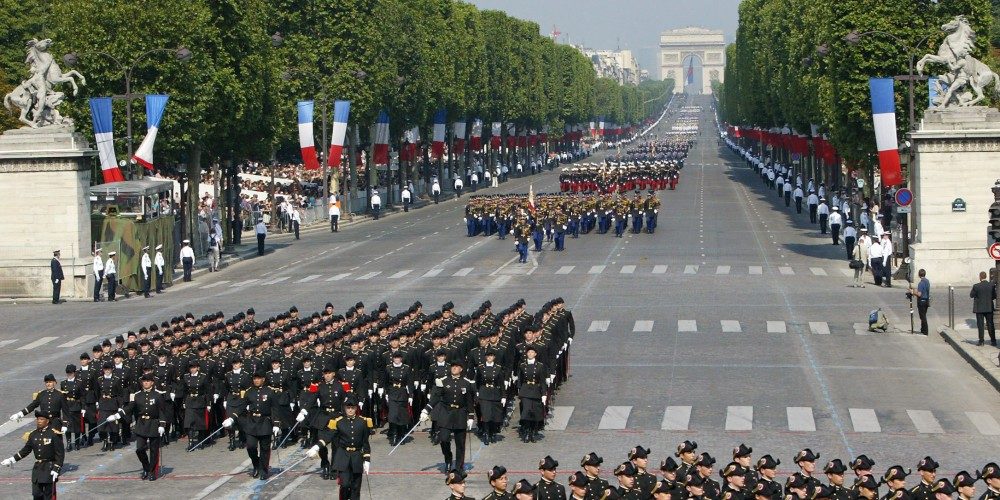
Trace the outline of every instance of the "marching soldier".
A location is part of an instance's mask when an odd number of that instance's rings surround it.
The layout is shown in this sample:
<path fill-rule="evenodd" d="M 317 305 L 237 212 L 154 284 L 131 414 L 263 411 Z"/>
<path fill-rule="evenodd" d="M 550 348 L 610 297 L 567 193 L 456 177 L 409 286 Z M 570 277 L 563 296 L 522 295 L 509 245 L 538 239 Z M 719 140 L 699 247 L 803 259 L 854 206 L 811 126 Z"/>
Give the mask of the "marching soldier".
<path fill-rule="evenodd" d="M 807 484 L 806 495 L 811 498 L 817 487 L 821 484 L 819 480 L 813 476 L 816 466 L 816 460 L 821 456 L 817 452 L 815 455 L 809 448 L 805 448 L 795 455 L 794 462 L 799 466 L 801 474 L 805 477 Z"/>
<path fill-rule="evenodd" d="M 699 486 L 707 498 L 721 498 L 721 487 L 718 482 L 711 478 L 713 471 L 713 467 L 717 460 L 707 452 L 703 452 L 695 464 L 695 470 L 694 474 L 689 474 L 689 478 L 693 476 L 699 477 L 701 483 Z"/>
<path fill-rule="evenodd" d="M 981 498 L 981 500 L 996 500 L 1000 499 L 1000 467 L 994 462 L 989 462 L 983 469 L 981 473 L 981 477 L 987 485 L 987 490 Z"/>
<path fill-rule="evenodd" d="M 117 443 L 120 432 L 118 422 L 103 422 L 107 416 L 119 412 L 121 400 L 125 392 L 124 383 L 120 376 L 114 373 L 114 364 L 105 361 L 102 368 L 103 374 L 97 379 L 95 387 L 98 399 L 95 417 L 99 422 L 97 426 L 105 426 L 99 434 L 103 444 L 102 451 L 112 451 Z"/>
<path fill-rule="evenodd" d="M 207 435 L 210 415 L 209 402 L 212 397 L 210 381 L 208 376 L 200 371 L 201 362 L 197 357 L 188 361 L 189 373 L 184 375 L 179 385 L 183 402 L 184 416 L 183 426 L 188 436 L 189 449 L 200 442 Z"/>
<path fill-rule="evenodd" d="M 544 422 L 545 406 L 547 401 L 546 388 L 548 376 L 545 364 L 536 359 L 537 353 L 537 346 L 528 343 L 525 348 L 525 360 L 518 368 L 515 379 L 518 383 L 518 394 L 520 405 L 520 428 L 523 442 L 535 442 Z"/>
<path fill-rule="evenodd" d="M 888 485 L 890 491 L 883 497 L 883 500 L 909 500 L 909 493 L 906 489 L 906 478 L 910 473 L 910 471 L 904 470 L 902 466 L 896 465 L 889 468 L 883 476 L 882 482 Z"/>
<path fill-rule="evenodd" d="M 635 467 L 636 471 L 634 476 L 635 488 L 644 494 L 651 494 L 656 485 L 657 481 L 656 476 L 647 472 L 648 462 L 649 448 L 644 448 L 641 446 L 636 446 L 630 450 L 627 457 Z"/>
<path fill-rule="evenodd" d="M 232 369 L 224 375 L 223 384 L 225 392 L 223 398 L 223 407 L 227 415 L 240 412 L 245 404 L 244 398 L 246 390 L 252 385 L 252 376 L 243 368 L 243 360 L 236 356 L 231 362 Z M 229 452 L 245 446 L 245 436 L 242 436 L 238 423 L 227 430 L 229 439 Z"/>
<path fill-rule="evenodd" d="M 343 387 L 340 382 L 336 380 L 333 363 L 326 363 L 323 368 L 323 381 L 319 384 L 314 407 L 301 409 L 299 417 L 303 418 L 310 417 L 310 425 L 322 435 L 330 421 L 339 417 L 343 414 L 342 404 L 344 397 Z M 319 440 L 317 449 L 321 462 L 321 477 L 326 480 L 333 479 L 330 457 L 335 450 L 327 446 L 325 441 Z"/>
<path fill-rule="evenodd" d="M 83 416 L 85 396 L 85 389 L 90 386 L 77 379 L 77 367 L 70 363 L 65 370 L 67 378 L 60 383 L 60 391 L 64 396 L 66 403 L 63 415 L 63 425 L 68 430 L 64 433 L 66 440 L 65 450 L 70 451 L 77 445 L 74 436 L 79 437 L 87 431 Z"/>
<path fill-rule="evenodd" d="M 587 491 L 586 489 L 588 482 L 586 475 L 582 471 L 577 471 L 568 478 L 568 482 L 570 493 L 569 500 L 585 500 Z"/>
<path fill-rule="evenodd" d="M 465 482 L 467 476 L 465 472 L 458 469 L 448 471 L 445 483 L 451 491 L 451 494 L 444 500 L 475 500 L 474 498 L 465 496 L 466 485 Z"/>
<path fill-rule="evenodd" d="M 630 461 L 626 461 L 618 466 L 614 471 L 614 475 L 618 480 L 620 486 L 615 491 L 621 499 L 634 500 L 643 500 L 649 496 L 637 488 L 635 477 L 638 471 L 634 464 Z M 610 490 L 603 493 L 602 498 L 610 495 Z"/>
<path fill-rule="evenodd" d="M 507 470 L 502 466 L 494 466 L 491 470 L 487 471 L 487 478 L 492 491 L 482 500 L 514 500 L 514 495 L 506 491 L 508 484 Z"/>
<path fill-rule="evenodd" d="M 978 480 L 979 473 L 975 476 L 974 476 L 966 471 L 960 471 L 954 478 L 953 485 L 958 494 L 958 500 L 973 500 L 975 493 L 975 484 Z M 996 492 L 1000 495 L 1000 489 Z"/>
<path fill-rule="evenodd" d="M 475 423 L 475 387 L 473 383 L 462 377 L 463 361 L 455 359 L 450 362 L 450 376 L 436 379 L 427 405 L 420 414 L 420 421 L 425 422 L 432 417 L 429 412 L 433 411 L 433 418 L 437 424 L 441 448 L 445 464 L 445 470 L 456 469 L 463 472 L 465 463 L 465 450 L 467 431 L 472 429 Z M 453 437 L 455 442 L 455 453 L 451 451 L 450 442 Z"/>
<path fill-rule="evenodd" d="M 678 479 L 677 471 L 679 467 L 672 457 L 668 457 L 660 463 L 660 470 L 662 473 L 662 480 L 656 483 L 653 493 L 655 499 L 660 500 L 664 494 L 675 500 L 683 500 L 685 495 L 686 491 L 682 483 Z"/>
<path fill-rule="evenodd" d="M 240 419 L 240 427 L 245 436 L 247 452 L 253 467 L 250 477 L 266 481 L 270 475 L 269 463 L 271 448 L 270 444 L 272 436 L 277 437 L 282 430 L 272 421 L 273 411 L 281 405 L 273 389 L 265 385 L 266 373 L 262 370 L 258 370 L 252 376 L 253 384 L 244 394 L 245 406 L 242 411 L 230 412 L 230 416 L 222 423 L 223 427 L 228 429 L 235 423 L 235 419 Z"/>
<path fill-rule="evenodd" d="M 370 456 L 371 452 L 369 438 L 373 428 L 372 419 L 358 416 L 358 402 L 355 395 L 349 394 L 344 400 L 343 405 L 344 415 L 333 419 L 328 422 L 327 428 L 321 435 L 319 444 L 312 446 L 307 455 L 313 458 L 319 456 L 320 446 L 332 445 L 335 451 L 331 468 L 338 472 L 338 483 L 340 487 L 339 498 L 346 500 L 360 500 L 363 473 L 368 475 L 370 468 Z"/>
<path fill-rule="evenodd" d="M 10 467 L 16 462 L 33 455 L 35 461 L 32 470 L 32 499 L 37 500 L 47 500 L 56 498 L 56 484 L 62 468 L 65 455 L 62 434 L 59 429 L 52 428 L 49 416 L 38 409 L 35 413 L 36 423 L 36 429 L 28 433 L 26 442 L 23 448 L 13 456 L 1 461 L 0 465 Z"/>
<path fill-rule="evenodd" d="M 856 476 L 856 480 L 851 490 L 853 495 L 856 496 L 860 494 L 858 490 L 858 483 L 866 477 L 868 476 L 872 476 L 872 469 L 876 463 L 864 454 L 854 459 L 851 463 L 851 467 Z M 878 497 L 878 480 L 874 481 L 875 487 L 875 496 Z"/>
<path fill-rule="evenodd" d="M 734 461 L 728 464 L 724 469 L 720 471 L 720 475 L 726 483 L 722 490 L 722 494 L 721 498 L 724 500 L 750 500 L 745 486 L 746 476 L 746 470 L 738 463 Z"/>
<path fill-rule="evenodd" d="M 921 477 L 921 483 L 909 490 L 914 500 L 931 500 L 935 498 L 935 494 L 932 490 L 935 485 L 936 477 L 936 470 L 940 465 L 929 456 L 925 456 L 918 464 L 918 472 Z"/>
<path fill-rule="evenodd" d="M 536 500 L 566 500 L 566 490 L 562 485 L 555 482 L 556 473 L 559 463 L 549 455 L 539 461 L 540 479 L 535 485 L 528 484 L 534 491 Z M 590 483 L 590 479 L 585 477 L 584 490 Z"/>
<path fill-rule="evenodd" d="M 824 472 L 827 476 L 829 484 L 831 490 L 830 495 L 831 500 L 849 500 L 851 496 L 850 491 L 844 487 L 844 474 L 847 469 L 846 465 L 839 459 L 834 459 L 826 464 L 824 468 Z"/>
<path fill-rule="evenodd" d="M 752 448 L 747 446 L 742 442 L 739 446 L 733 449 L 733 461 L 742 467 L 745 476 L 743 489 L 748 497 L 754 492 L 759 475 L 751 466 L 752 460 Z"/>
<path fill-rule="evenodd" d="M 686 483 L 687 476 L 694 470 L 693 468 L 698 459 L 696 454 L 697 446 L 696 442 L 686 440 L 678 445 L 675 456 L 681 459 L 681 463 L 677 471 L 676 476 L 682 485 Z"/>
<path fill-rule="evenodd" d="M 587 498 L 603 498 L 604 493 L 611 488 L 609 482 L 599 477 L 600 473 L 600 466 L 603 462 L 603 458 L 599 456 L 594 452 L 590 452 L 581 459 L 580 465 L 587 477 L 588 482 L 587 491 Z"/>
<path fill-rule="evenodd" d="M 141 376 L 142 389 L 130 396 L 130 402 L 123 407 L 118 412 L 107 417 L 109 422 L 113 422 L 125 416 L 131 416 L 136 424 L 132 432 L 136 437 L 136 453 L 143 468 L 141 479 L 155 481 L 159 474 L 160 450 L 160 440 L 165 433 L 166 421 L 169 415 L 166 403 L 167 395 L 154 389 L 155 377 L 148 373 Z"/>
<path fill-rule="evenodd" d="M 24 408 L 18 412 L 10 416 L 10 420 L 14 422 L 18 421 L 23 417 L 35 411 L 36 409 L 46 416 L 53 428 L 60 428 L 61 433 L 65 431 L 61 418 L 67 407 L 64 394 L 57 388 L 57 381 L 53 374 L 48 374 L 43 377 L 45 389 L 34 394 L 32 401 Z"/>
<path fill-rule="evenodd" d="M 483 439 L 485 444 L 497 442 L 497 437 L 500 432 L 505 415 L 505 410 L 507 401 L 504 392 L 504 383 L 506 379 L 504 369 L 496 363 L 496 350 L 489 346 L 485 352 L 485 362 L 476 369 L 476 378 L 479 412 L 482 425 Z"/>
<path fill-rule="evenodd" d="M 412 368 L 403 363 L 404 354 L 400 349 L 391 354 L 392 362 L 385 369 L 385 399 L 387 403 L 388 436 L 390 446 L 394 446 L 401 442 L 410 425 L 413 400 L 412 386 L 413 380 Z"/>

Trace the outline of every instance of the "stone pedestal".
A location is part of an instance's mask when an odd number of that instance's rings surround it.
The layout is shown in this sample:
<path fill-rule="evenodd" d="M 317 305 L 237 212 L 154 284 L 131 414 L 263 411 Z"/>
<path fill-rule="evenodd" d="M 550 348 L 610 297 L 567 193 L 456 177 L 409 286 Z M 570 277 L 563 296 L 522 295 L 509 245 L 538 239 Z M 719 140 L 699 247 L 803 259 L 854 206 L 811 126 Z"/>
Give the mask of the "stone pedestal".
<path fill-rule="evenodd" d="M 926 110 L 919 130 L 910 134 L 915 160 L 912 189 L 914 193 L 913 216 L 917 233 L 911 248 L 915 269 L 925 268 L 932 282 L 938 285 L 975 283 L 979 273 L 996 265 L 987 253 L 988 210 L 993 200 L 991 188 L 1000 176 L 1000 110 L 983 107 L 939 109 Z M 965 200 L 965 212 L 952 211 L 952 204 L 957 199 Z"/>
<path fill-rule="evenodd" d="M 69 127 L 47 127 L 39 129 L 19 129 L 6 131 L 0 137 L 0 297 L 51 297 L 50 264 L 53 250 L 61 250 L 61 261 L 65 278 L 62 288 L 62 297 L 87 297 L 92 287 L 89 269 L 92 262 L 90 247 L 91 242 L 89 196 L 92 158 L 97 154 L 82 136 Z"/>

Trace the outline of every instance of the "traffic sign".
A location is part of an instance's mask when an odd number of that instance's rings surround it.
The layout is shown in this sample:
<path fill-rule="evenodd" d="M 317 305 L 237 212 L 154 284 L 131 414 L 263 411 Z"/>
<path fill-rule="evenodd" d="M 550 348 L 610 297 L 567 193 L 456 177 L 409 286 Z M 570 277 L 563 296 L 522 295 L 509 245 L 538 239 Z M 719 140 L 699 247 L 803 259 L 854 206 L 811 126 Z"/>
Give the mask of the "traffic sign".
<path fill-rule="evenodd" d="M 896 191 L 895 198 L 896 204 L 902 207 L 908 206 L 912 203 L 913 199 L 913 195 L 912 191 L 906 188 L 901 188 Z"/>
<path fill-rule="evenodd" d="M 988 252 L 991 258 L 995 260 L 1000 260 L 1000 242 L 989 245 Z"/>

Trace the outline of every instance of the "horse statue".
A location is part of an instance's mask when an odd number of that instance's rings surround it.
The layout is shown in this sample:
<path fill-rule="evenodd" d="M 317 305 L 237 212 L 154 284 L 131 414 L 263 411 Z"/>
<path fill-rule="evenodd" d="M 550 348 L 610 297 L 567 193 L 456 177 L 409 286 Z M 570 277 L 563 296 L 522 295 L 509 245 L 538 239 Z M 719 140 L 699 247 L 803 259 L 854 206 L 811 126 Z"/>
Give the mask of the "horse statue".
<path fill-rule="evenodd" d="M 975 105 L 985 99 L 983 90 L 992 83 L 995 96 L 1000 97 L 1000 78 L 986 65 L 971 55 L 975 47 L 976 35 L 965 16 L 959 15 L 940 27 L 944 32 L 948 33 L 939 48 L 937 54 L 927 54 L 916 63 L 918 74 L 923 75 L 924 68 L 929 63 L 947 66 L 947 72 L 938 76 L 938 95 L 934 102 L 935 107 L 944 107 L 953 106 L 966 107 Z M 970 87 L 972 92 L 964 90 L 966 86 Z"/>
<path fill-rule="evenodd" d="M 48 51 L 52 43 L 50 39 L 32 39 L 26 43 L 27 51 L 25 62 L 29 67 L 31 77 L 24 81 L 11 92 L 4 96 L 4 106 L 13 111 L 20 110 L 19 120 L 28 127 L 35 128 L 59 125 L 72 127 L 72 120 L 61 115 L 56 108 L 64 101 L 65 93 L 54 90 L 55 84 L 71 83 L 74 96 L 79 90 L 76 79 L 80 80 L 80 85 L 86 85 L 86 81 L 82 74 L 74 70 L 64 73 Z"/>

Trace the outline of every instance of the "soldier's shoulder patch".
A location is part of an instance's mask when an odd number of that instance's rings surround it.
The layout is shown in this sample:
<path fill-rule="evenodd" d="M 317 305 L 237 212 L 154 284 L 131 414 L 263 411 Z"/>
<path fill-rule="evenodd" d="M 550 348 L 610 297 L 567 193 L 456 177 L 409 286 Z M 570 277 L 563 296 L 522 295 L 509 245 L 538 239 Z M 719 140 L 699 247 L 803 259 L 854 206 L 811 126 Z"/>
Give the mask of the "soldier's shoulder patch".
<path fill-rule="evenodd" d="M 22 440 L 26 442 L 29 440 L 30 436 L 32 431 L 26 431 L 22 436 Z"/>
<path fill-rule="evenodd" d="M 732 493 L 727 491 L 724 495 L 723 498 L 725 500 L 729 500 L 731 497 L 732 499 Z"/>
<path fill-rule="evenodd" d="M 366 423 L 366 424 L 369 429 L 373 428 L 373 420 L 370 418 L 366 417 L 364 418 Z"/>
<path fill-rule="evenodd" d="M 40 393 L 38 392 L 34 392 L 32 396 L 32 400 L 37 399 Z"/>
<path fill-rule="evenodd" d="M 328 423 L 327 428 L 332 430 L 337 428 L 337 424 L 342 417 L 337 417 L 333 419 L 331 419 Z"/>

